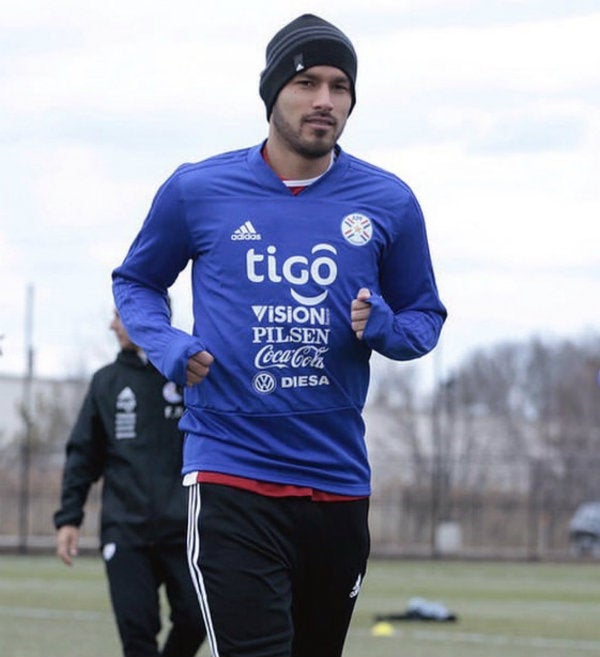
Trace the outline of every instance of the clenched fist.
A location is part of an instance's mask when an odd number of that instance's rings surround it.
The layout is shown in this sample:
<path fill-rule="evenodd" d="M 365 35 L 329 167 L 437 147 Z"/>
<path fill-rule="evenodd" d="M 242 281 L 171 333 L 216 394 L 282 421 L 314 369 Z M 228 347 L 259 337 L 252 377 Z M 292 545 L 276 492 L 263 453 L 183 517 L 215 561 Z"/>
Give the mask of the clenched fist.
<path fill-rule="evenodd" d="M 214 358 L 208 351 L 201 351 L 190 357 L 187 364 L 186 373 L 186 385 L 191 386 L 201 382 L 209 373 L 210 367 L 214 360 Z"/>
<path fill-rule="evenodd" d="M 367 302 L 371 295 L 370 291 L 366 288 L 361 288 L 356 297 L 351 304 L 351 321 L 352 329 L 355 333 L 358 339 L 362 339 L 364 332 L 371 310 L 371 304 Z"/>

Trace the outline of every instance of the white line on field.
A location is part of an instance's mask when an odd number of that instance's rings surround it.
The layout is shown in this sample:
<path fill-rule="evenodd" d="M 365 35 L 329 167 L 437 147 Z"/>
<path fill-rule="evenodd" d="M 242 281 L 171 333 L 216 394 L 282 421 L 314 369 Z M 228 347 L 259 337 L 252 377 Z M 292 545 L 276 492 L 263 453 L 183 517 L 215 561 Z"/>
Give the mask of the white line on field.
<path fill-rule="evenodd" d="M 502 635 L 492 635 L 477 633 L 413 630 L 395 629 L 395 634 L 390 637 L 383 637 L 383 639 L 407 637 L 431 641 L 452 641 L 458 643 L 472 643 L 521 646 L 536 648 L 563 650 L 591 651 L 600 656 L 600 641 L 582 641 L 566 639 L 556 639 L 540 637 L 518 637 Z M 360 635 L 370 634 L 370 630 L 358 629 L 350 632 L 353 634 Z"/>
<path fill-rule="evenodd" d="M 555 639 L 540 637 L 519 637 L 476 633 L 433 631 L 396 629 L 395 634 L 390 637 L 376 637 L 380 639 L 400 638 L 404 636 L 419 640 L 452 642 L 459 643 L 509 645 L 561 650 L 567 649 L 600 654 L 600 641 L 581 641 L 565 639 Z M 90 611 L 72 611 L 43 608 L 4 606 L 0 605 L 0 616 L 44 620 L 113 621 L 109 613 Z M 350 633 L 359 636 L 371 635 L 369 629 L 353 629 Z"/>
<path fill-rule="evenodd" d="M 101 612 L 72 610 L 73 611 L 44 608 L 5 606 L 0 606 L 0 616 L 35 619 L 42 620 L 54 620 L 61 619 L 94 621 L 111 619 L 110 614 Z"/>

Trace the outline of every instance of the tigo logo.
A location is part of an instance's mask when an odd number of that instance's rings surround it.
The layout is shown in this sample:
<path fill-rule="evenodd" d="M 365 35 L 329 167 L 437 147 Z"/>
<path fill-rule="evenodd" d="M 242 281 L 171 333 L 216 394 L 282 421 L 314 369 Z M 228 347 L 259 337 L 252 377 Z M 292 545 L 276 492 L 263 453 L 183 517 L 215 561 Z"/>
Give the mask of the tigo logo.
<path fill-rule="evenodd" d="M 246 241 L 261 240 L 262 238 L 260 234 L 256 230 L 253 225 L 250 221 L 246 221 L 246 222 L 233 232 L 230 239 L 234 241 Z"/>
<path fill-rule="evenodd" d="M 254 283 L 261 283 L 267 279 L 273 283 L 280 283 L 284 281 L 294 286 L 303 286 L 310 282 L 315 283 L 322 288 L 326 288 L 335 282 L 337 275 L 337 264 L 330 254 L 337 255 L 335 247 L 326 243 L 320 243 L 311 248 L 311 258 L 303 255 L 293 255 L 281 260 L 278 259 L 276 246 L 270 245 L 266 247 L 266 254 L 259 249 L 251 248 L 246 252 L 246 272 L 248 280 Z M 327 289 L 316 295 L 306 296 L 291 287 L 290 292 L 294 300 L 299 304 L 306 306 L 316 306 L 322 303 L 328 295 Z"/>

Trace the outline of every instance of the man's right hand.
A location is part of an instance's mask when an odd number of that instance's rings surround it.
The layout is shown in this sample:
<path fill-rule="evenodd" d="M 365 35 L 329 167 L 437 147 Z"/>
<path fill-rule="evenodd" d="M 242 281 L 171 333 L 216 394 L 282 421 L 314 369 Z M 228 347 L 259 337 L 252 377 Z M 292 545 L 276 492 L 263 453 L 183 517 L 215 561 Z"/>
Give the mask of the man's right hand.
<path fill-rule="evenodd" d="M 68 525 L 64 525 L 58 529 L 56 537 L 56 552 L 58 557 L 67 565 L 71 566 L 73 562 L 73 557 L 77 556 L 78 552 L 79 534 L 79 527 Z"/>
<path fill-rule="evenodd" d="M 186 370 L 186 385 L 191 386 L 201 382 L 209 373 L 210 367 L 214 360 L 214 358 L 208 351 L 201 351 L 189 358 Z"/>

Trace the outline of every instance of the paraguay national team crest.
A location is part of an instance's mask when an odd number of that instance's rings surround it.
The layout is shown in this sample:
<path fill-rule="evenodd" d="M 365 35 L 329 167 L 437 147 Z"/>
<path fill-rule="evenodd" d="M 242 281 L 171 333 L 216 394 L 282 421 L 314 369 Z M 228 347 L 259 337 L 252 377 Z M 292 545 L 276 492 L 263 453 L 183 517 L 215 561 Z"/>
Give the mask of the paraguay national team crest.
<path fill-rule="evenodd" d="M 341 224 L 341 228 L 342 234 L 347 241 L 353 245 L 360 246 L 367 244 L 371 239 L 373 231 L 371 220 L 365 215 L 358 213 L 353 213 L 344 217 Z"/>

